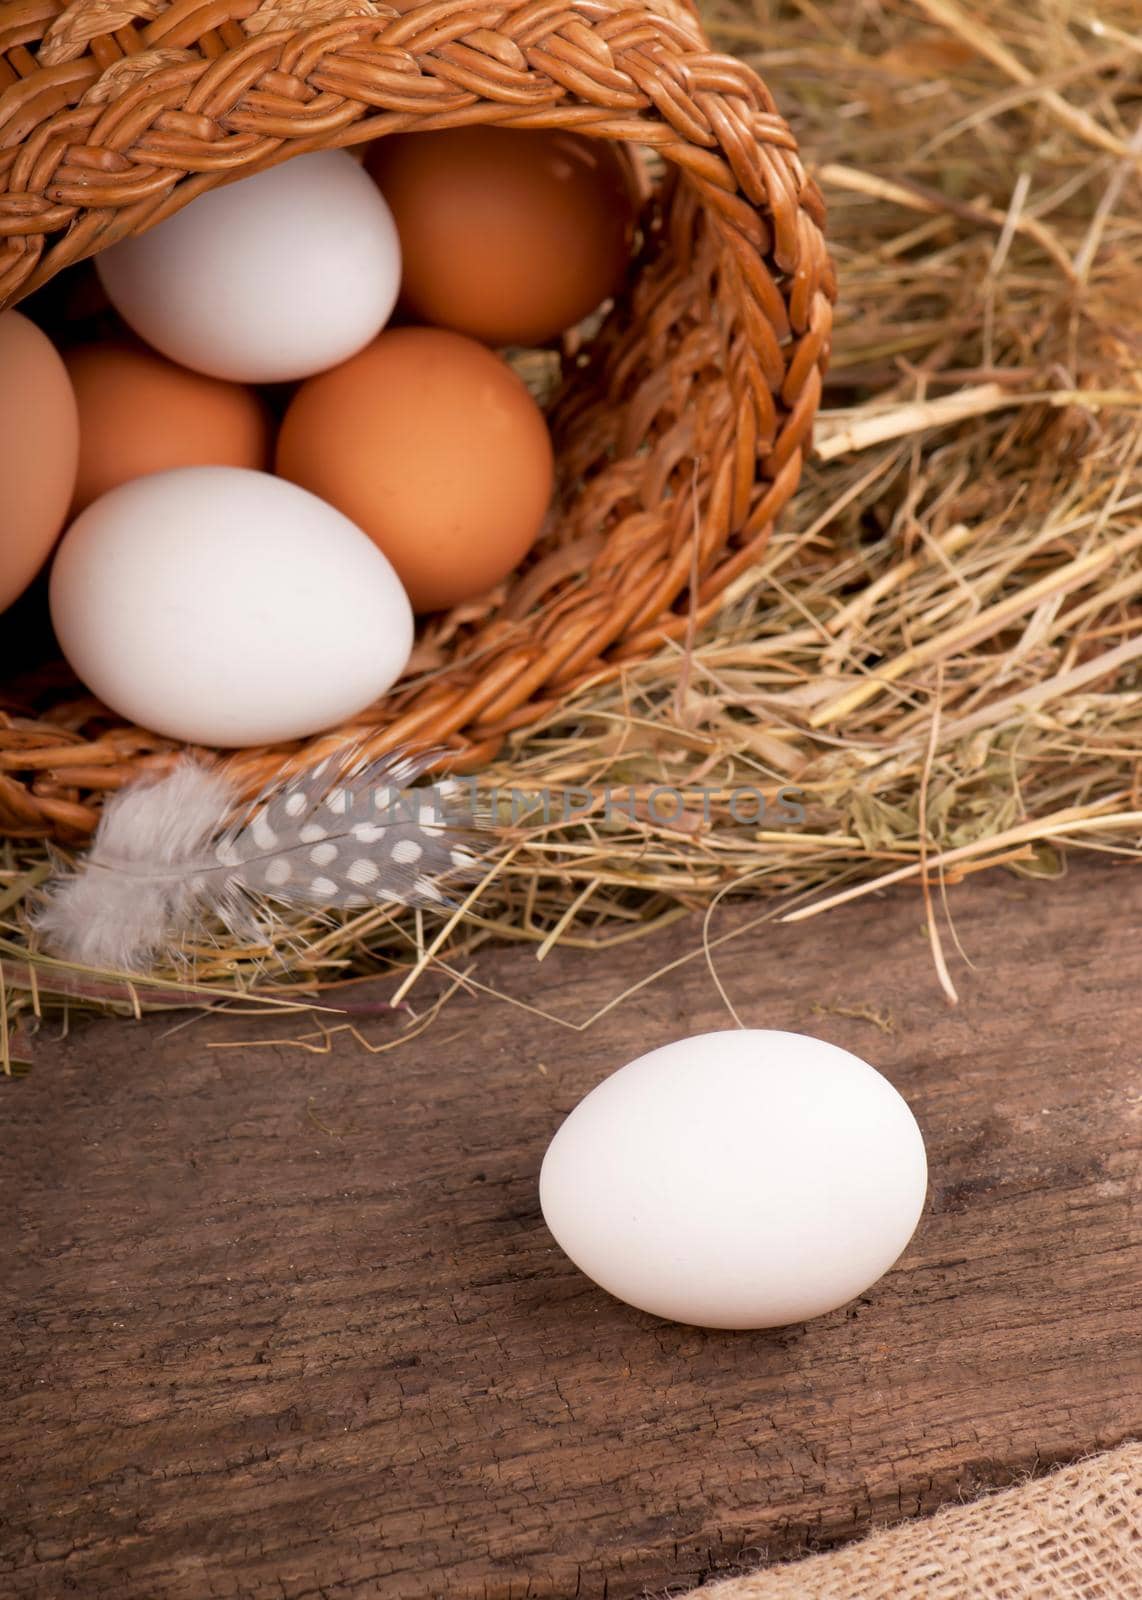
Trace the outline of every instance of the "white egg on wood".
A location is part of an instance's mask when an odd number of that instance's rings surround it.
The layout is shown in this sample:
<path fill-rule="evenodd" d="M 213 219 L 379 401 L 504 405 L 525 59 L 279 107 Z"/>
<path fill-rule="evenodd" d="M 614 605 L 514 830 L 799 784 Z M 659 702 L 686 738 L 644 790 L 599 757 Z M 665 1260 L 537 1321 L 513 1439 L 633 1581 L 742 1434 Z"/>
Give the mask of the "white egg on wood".
<path fill-rule="evenodd" d="M 117 486 L 86 508 L 67 531 L 55 558 L 50 579 L 51 615 L 61 649 L 80 680 L 118 715 L 171 738 L 207 746 L 252 746 L 306 737 L 355 716 L 390 687 L 406 666 L 413 642 L 412 607 L 388 560 L 353 522 L 309 492 L 265 473 L 239 468 L 203 466 L 157 473 Z"/>
<path fill-rule="evenodd" d="M 342 150 L 308 153 L 232 184 L 206 192 L 150 230 L 111 246 L 96 257 L 97 272 L 114 307 L 139 336 L 172 360 L 201 373 L 238 382 L 267 383 L 300 379 L 338 364 L 366 347 L 387 323 L 400 289 L 401 250 L 393 216 L 375 185 L 355 160 Z"/>
<path fill-rule="evenodd" d="M 749 1329 L 793 1324 L 832 1311 L 870 1288 L 901 1255 L 921 1218 L 928 1172 L 923 1139 L 910 1107 L 884 1076 L 848 1051 L 805 1035 L 769 1030 L 736 1030 L 698 1035 L 649 1052 L 608 1077 L 579 1103 L 556 1132 L 542 1165 L 539 1198 L 549 1230 L 572 1261 L 596 1283 L 623 1301 L 665 1319 L 712 1328 Z"/>

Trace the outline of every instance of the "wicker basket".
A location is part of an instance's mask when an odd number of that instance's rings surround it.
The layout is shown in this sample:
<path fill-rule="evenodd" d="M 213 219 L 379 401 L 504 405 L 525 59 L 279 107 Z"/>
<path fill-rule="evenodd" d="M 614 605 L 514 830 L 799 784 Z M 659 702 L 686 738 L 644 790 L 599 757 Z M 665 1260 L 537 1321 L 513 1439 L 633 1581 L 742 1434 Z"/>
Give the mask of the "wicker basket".
<path fill-rule="evenodd" d="M 650 159 L 641 248 L 624 295 L 586 350 L 565 350 L 563 386 L 550 414 L 559 465 L 558 525 L 492 600 L 428 622 L 411 673 L 362 718 L 307 745 L 237 753 L 231 759 L 251 791 L 293 754 L 299 767 L 322 745 L 364 735 L 373 755 L 402 743 L 443 743 L 458 768 L 471 770 L 585 679 L 614 673 L 710 615 L 727 585 L 757 561 L 799 478 L 828 356 L 835 282 L 822 237 L 823 202 L 765 85 L 746 65 L 713 53 L 696 17 L 680 0 L 430 0 L 396 10 L 362 0 L 13 0 L 0 7 L 0 306 L 12 305 L 67 266 L 163 219 L 207 189 L 314 148 L 351 145 L 392 132 L 490 122 L 524 128 L 562 128 L 639 147 Z M 173 756 L 173 743 L 120 722 L 60 672 L 21 674 L 0 643 L 0 804 L 0 835 L 81 839 L 94 827 L 102 794 Z"/>

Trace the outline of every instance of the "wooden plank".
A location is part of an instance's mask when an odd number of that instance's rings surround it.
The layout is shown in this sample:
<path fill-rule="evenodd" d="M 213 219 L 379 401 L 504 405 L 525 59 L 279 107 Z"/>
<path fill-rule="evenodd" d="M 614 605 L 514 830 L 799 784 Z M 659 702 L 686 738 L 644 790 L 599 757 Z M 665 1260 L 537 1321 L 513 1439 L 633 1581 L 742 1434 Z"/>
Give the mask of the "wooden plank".
<path fill-rule="evenodd" d="M 64 1043 L 44 1046 L 32 1077 L 6 1086 L 7 1272 L 4 1591 L 11 1596 L 246 1597 L 250 1600 L 629 1597 L 829 1542 L 1138 1432 L 1142 1423 L 1138 1186 L 1142 876 L 1109 864 L 1036 885 L 997 874 L 955 889 L 950 904 L 973 969 L 957 968 L 964 1002 L 949 1011 L 934 980 L 915 892 L 848 907 L 816 923 L 752 931 L 718 951 L 717 968 L 745 1023 L 814 1031 L 876 1061 L 911 1100 L 928 1139 L 933 1181 L 926 1216 L 903 1264 L 857 1303 L 807 1326 L 736 1336 L 672 1326 L 624 1308 L 584 1280 L 552 1244 L 537 1209 L 535 1178 L 545 1145 L 563 1115 L 599 1078 L 645 1048 L 729 1021 L 700 956 L 580 1033 L 490 1000 L 457 996 L 426 1036 L 374 1057 L 340 1034 L 330 1055 L 207 1048 L 230 1039 L 298 1034 L 303 1023 L 210 1017 L 170 1035 L 171 1019 L 80 1024 Z M 699 944 L 697 923 L 601 956 L 558 950 L 540 967 L 522 946 L 482 957 L 480 979 L 578 1020 L 630 982 Z M 887 1033 L 860 1013 L 890 1013 Z"/>

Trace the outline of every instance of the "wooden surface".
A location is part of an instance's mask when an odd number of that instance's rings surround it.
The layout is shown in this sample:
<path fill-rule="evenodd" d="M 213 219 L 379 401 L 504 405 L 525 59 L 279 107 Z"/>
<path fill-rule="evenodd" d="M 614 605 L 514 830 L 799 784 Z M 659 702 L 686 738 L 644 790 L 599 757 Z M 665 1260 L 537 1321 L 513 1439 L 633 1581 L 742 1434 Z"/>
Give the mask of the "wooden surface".
<path fill-rule="evenodd" d="M 909 1097 L 928 1139 L 932 1180 L 927 1212 L 902 1264 L 856 1304 L 806 1326 L 736 1336 L 672 1326 L 624 1308 L 583 1279 L 552 1244 L 537 1209 L 536 1174 L 548 1137 L 585 1090 L 642 1049 L 729 1021 L 700 956 L 579 1034 L 488 999 L 457 996 L 426 1036 L 374 1057 L 339 1034 L 332 1054 L 208 1048 L 238 1038 L 297 1035 L 303 1022 L 210 1018 L 165 1037 L 172 1021 L 80 1023 L 64 1043 L 43 1045 L 31 1077 L 5 1086 L 6 1301 L 3 1592 L 10 1596 L 284 1600 L 625 1598 L 684 1587 L 736 1564 L 821 1546 L 1142 1429 L 1137 1188 L 1142 1078 L 1142 874 L 1107 864 L 1038 886 L 995 873 L 952 892 L 956 927 L 975 971 L 956 963 L 963 1004 L 949 1011 L 933 977 L 915 892 L 847 908 L 815 923 L 750 932 L 718 951 L 718 970 L 745 1023 L 813 1031 L 872 1059 Z M 540 967 L 524 946 L 482 956 L 476 976 L 574 1019 L 698 940 L 693 923 L 604 956 L 558 951 Z M 890 1032 L 859 1016 L 866 1008 L 890 1014 Z M 372 1020 L 370 1038 L 393 1037 L 391 1021 Z"/>

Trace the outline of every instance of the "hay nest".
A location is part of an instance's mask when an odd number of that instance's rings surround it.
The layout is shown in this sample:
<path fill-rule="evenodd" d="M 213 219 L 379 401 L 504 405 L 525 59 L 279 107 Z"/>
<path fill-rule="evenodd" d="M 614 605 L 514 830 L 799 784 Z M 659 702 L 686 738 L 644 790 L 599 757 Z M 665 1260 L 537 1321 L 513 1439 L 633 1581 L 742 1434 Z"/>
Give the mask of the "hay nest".
<path fill-rule="evenodd" d="M 842 293 L 835 353 L 810 469 L 761 569 L 738 580 L 713 624 L 613 680 L 587 685 L 479 777 L 482 792 L 501 791 L 504 840 L 460 913 L 436 924 L 389 906 L 332 922 L 302 918 L 284 930 L 281 950 L 202 949 L 193 969 L 129 985 L 30 953 L 22 913 L 50 868 L 42 849 L 9 840 L 0 854 L 0 1065 L 11 1071 L 45 1005 L 63 1002 L 111 1009 L 236 1002 L 356 1009 L 344 980 L 377 971 L 397 974 L 396 1000 L 430 969 L 459 976 L 473 950 L 489 938 L 603 949 L 730 895 L 763 897 L 762 915 L 804 917 L 897 880 L 912 884 L 925 903 L 937 974 L 950 996 L 955 985 L 940 937 L 939 895 L 965 874 L 1000 865 L 1029 876 L 1053 877 L 1074 849 L 1142 856 L 1142 47 L 1133 0 L 1103 0 L 1096 17 L 1036 0 L 906 0 L 889 8 L 840 0 L 713 0 L 705 19 L 716 44 L 757 62 L 777 93 L 827 197 Z"/>

